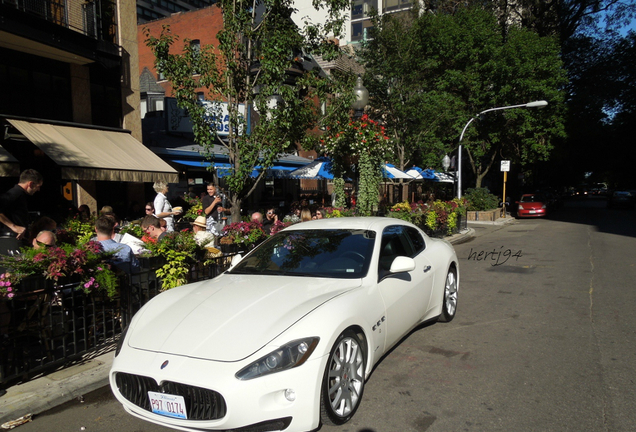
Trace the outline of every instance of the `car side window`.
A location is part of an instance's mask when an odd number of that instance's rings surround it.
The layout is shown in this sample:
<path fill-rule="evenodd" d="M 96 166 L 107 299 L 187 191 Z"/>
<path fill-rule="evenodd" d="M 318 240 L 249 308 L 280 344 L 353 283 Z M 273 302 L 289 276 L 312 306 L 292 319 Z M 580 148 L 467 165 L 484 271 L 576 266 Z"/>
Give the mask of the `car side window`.
<path fill-rule="evenodd" d="M 414 253 L 411 257 L 418 254 L 425 249 L 425 242 L 420 232 L 416 228 L 410 227 L 405 227 L 406 232 L 409 239 L 414 249 Z"/>
<path fill-rule="evenodd" d="M 414 247 L 409 239 L 409 235 L 405 229 L 409 227 L 398 225 L 394 225 L 385 228 L 382 234 L 382 237 L 379 260 L 379 271 L 381 275 L 389 270 L 394 259 L 398 256 L 404 256 L 411 257 L 415 255 Z"/>

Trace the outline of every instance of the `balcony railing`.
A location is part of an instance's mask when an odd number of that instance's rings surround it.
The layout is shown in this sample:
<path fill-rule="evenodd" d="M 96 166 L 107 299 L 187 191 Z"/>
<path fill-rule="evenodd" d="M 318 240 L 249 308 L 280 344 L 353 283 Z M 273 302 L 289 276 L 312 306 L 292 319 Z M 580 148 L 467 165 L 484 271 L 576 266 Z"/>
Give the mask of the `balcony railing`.
<path fill-rule="evenodd" d="M 115 1 L 107 0 L 94 0 L 90 1 L 80 0 L 0 0 L 3 5 L 11 6 L 21 11 L 80 33 L 92 38 L 113 43 L 117 43 L 117 7 Z"/>

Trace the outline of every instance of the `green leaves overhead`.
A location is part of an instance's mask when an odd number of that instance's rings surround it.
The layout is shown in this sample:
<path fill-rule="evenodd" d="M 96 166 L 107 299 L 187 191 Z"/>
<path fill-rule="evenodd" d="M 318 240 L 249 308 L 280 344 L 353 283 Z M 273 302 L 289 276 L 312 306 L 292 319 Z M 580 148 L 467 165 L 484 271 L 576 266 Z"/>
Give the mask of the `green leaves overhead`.
<path fill-rule="evenodd" d="M 181 45 L 168 27 L 164 27 L 161 35 L 150 35 L 146 29 L 146 42 L 156 55 L 156 67 L 171 83 L 179 106 L 188 110 L 192 120 L 195 140 L 209 151 L 214 143 L 224 145 L 234 172 L 228 179 L 233 216 L 238 221 L 242 200 L 252 193 L 262 176 L 254 180 L 250 175 L 254 166 L 259 165 L 265 170 L 283 153 L 296 150 L 296 143 L 304 141 L 308 130 L 314 129 L 321 115 L 314 100 L 325 97 L 329 85 L 327 79 L 318 75 L 317 71 L 305 72 L 302 65 L 308 52 L 332 57 L 338 48 L 328 40 L 329 31 L 339 35 L 343 20 L 341 10 L 349 4 L 342 0 L 314 0 L 314 7 L 326 9 L 330 18 L 326 23 L 299 29 L 291 19 L 294 4 L 292 0 L 261 0 L 257 2 L 242 0 L 220 0 L 215 6 L 222 15 L 223 25 L 217 35 L 217 43 L 196 49 L 185 39 Z M 208 100 L 227 103 L 229 115 L 229 135 L 221 140 L 216 135 L 214 120 L 198 100 L 197 93 L 204 89 Z"/>
<path fill-rule="evenodd" d="M 553 37 L 541 37 L 532 31 L 512 26 L 504 31 L 493 12 L 479 7 L 454 9 L 452 13 L 421 13 L 417 9 L 406 15 L 396 16 L 387 15 L 377 18 L 372 40 L 367 43 L 361 53 L 367 71 L 365 82 L 372 96 L 371 104 L 374 111 L 382 114 L 388 134 L 396 144 L 396 164 L 403 169 L 415 164 L 439 169 L 443 155 L 456 149 L 459 136 L 467 121 L 480 112 L 493 107 L 516 105 L 540 99 L 548 100 L 550 104 L 546 110 L 513 110 L 490 113 L 470 125 L 462 143 L 467 151 L 478 184 L 497 158 L 506 158 L 522 164 L 548 157 L 554 141 L 563 135 L 563 89 L 566 78 L 559 55 L 558 40 Z"/>

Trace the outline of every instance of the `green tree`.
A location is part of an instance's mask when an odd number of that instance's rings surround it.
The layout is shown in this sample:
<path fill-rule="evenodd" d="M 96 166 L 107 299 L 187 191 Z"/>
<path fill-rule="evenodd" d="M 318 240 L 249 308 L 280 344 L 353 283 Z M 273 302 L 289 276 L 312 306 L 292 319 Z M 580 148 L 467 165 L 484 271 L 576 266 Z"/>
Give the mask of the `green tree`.
<path fill-rule="evenodd" d="M 478 187 L 497 159 L 504 158 L 522 164 L 548 158 L 555 139 L 563 136 L 564 93 L 562 89 L 567 79 L 559 57 L 559 42 L 553 37 L 541 37 L 532 31 L 513 26 L 503 33 L 494 13 L 482 7 L 458 8 L 451 13 L 414 13 L 405 18 L 385 16 L 376 21 L 374 38 L 363 53 L 364 64 L 368 67 L 369 81 L 381 88 L 376 92 L 383 97 L 371 99 L 372 108 L 395 113 L 384 116 L 388 133 L 396 143 L 396 154 L 418 151 L 426 165 L 438 166 L 444 153 L 452 151 L 467 121 L 481 111 L 494 107 L 515 105 L 541 99 L 549 100 L 550 108 L 543 110 L 510 110 L 487 114 L 467 130 L 463 142 Z M 400 37 L 409 45 L 410 54 L 406 58 Z M 381 51 L 382 61 L 373 60 L 373 51 Z M 394 77 L 399 77 L 409 85 L 397 86 Z"/>
<path fill-rule="evenodd" d="M 297 144 L 306 140 L 307 131 L 315 127 L 320 116 L 316 101 L 325 99 L 328 94 L 336 94 L 329 79 L 320 76 L 316 70 L 303 74 L 304 53 L 311 52 L 330 60 L 339 54 L 338 47 L 327 39 L 328 35 L 341 33 L 343 22 L 342 10 L 349 4 L 346 0 L 316 0 L 313 7 L 327 10 L 329 18 L 324 24 L 307 24 L 300 30 L 290 18 L 294 10 L 292 0 L 264 0 L 259 2 L 243 0 L 220 0 L 216 5 L 223 18 L 223 29 L 217 34 L 218 46 L 208 45 L 195 50 L 186 39 L 180 53 L 177 47 L 178 36 L 171 34 L 169 27 L 164 27 L 161 35 L 152 35 L 146 30 L 146 43 L 153 51 L 157 70 L 171 82 L 179 107 L 187 109 L 192 120 L 195 140 L 209 152 L 215 142 L 225 145 L 234 172 L 228 177 L 229 193 L 233 220 L 240 220 L 241 202 L 253 192 L 266 171 L 282 153 L 295 150 Z M 202 88 L 208 89 L 210 98 L 215 102 L 227 102 L 230 128 L 227 139 L 221 140 L 217 138 L 215 117 L 198 101 L 197 92 Z M 263 168 L 256 180 L 250 177 L 255 165 Z M 251 117 L 258 117 L 260 121 L 247 122 Z"/>
<path fill-rule="evenodd" d="M 360 49 L 359 55 L 366 71 L 364 82 L 371 95 L 369 111 L 372 116 L 380 120 L 385 126 L 393 144 L 393 150 L 390 161 L 403 171 L 415 164 L 420 164 L 424 167 L 437 166 L 445 151 L 444 133 L 452 127 L 457 109 L 461 108 L 460 101 L 448 93 L 434 88 L 437 77 L 438 58 L 422 56 L 430 49 L 420 35 L 421 27 L 428 24 L 428 20 L 418 19 L 419 11 L 417 7 L 408 13 L 401 15 L 386 14 L 375 19 L 373 38 Z"/>

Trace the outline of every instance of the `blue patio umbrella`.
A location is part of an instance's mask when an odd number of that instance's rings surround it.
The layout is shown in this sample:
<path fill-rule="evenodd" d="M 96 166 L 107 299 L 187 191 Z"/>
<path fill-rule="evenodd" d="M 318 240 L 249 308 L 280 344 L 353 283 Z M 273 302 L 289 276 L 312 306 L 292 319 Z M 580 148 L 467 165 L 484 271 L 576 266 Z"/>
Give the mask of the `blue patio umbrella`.
<path fill-rule="evenodd" d="M 385 164 L 382 169 L 383 173 L 383 177 L 390 179 L 397 179 L 414 180 L 414 177 L 398 169 L 392 164 Z"/>
<path fill-rule="evenodd" d="M 418 180 L 429 180 L 436 181 L 436 178 L 434 174 L 434 170 L 428 169 L 425 170 L 415 166 L 405 172 Z"/>
<path fill-rule="evenodd" d="M 319 157 L 312 162 L 289 173 L 289 178 L 302 179 L 308 179 L 331 180 L 334 178 L 332 171 L 333 165 L 331 159 L 324 157 Z"/>

